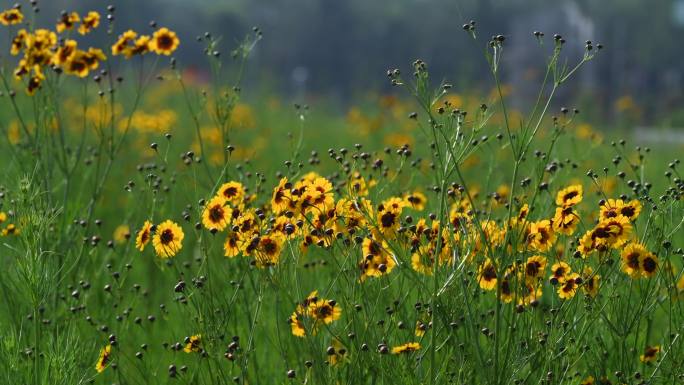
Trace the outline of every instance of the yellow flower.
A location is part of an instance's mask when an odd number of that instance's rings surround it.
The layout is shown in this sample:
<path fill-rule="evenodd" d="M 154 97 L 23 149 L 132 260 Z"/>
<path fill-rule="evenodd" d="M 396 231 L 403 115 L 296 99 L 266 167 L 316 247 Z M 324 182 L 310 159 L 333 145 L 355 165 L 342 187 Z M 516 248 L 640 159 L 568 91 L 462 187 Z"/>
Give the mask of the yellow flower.
<path fill-rule="evenodd" d="M 392 354 L 400 354 L 409 353 L 420 350 L 421 349 L 421 345 L 417 342 L 410 342 L 405 344 L 393 347 L 392 350 Z"/>
<path fill-rule="evenodd" d="M 424 210 L 427 199 L 423 193 L 417 191 L 410 194 L 406 195 L 404 199 L 405 201 L 405 205 L 414 209 L 420 211 Z"/>
<path fill-rule="evenodd" d="M 71 30 L 75 24 L 80 21 L 80 16 L 75 12 L 68 13 L 64 12 L 62 15 L 57 25 L 56 24 L 56 29 L 58 33 L 64 32 L 66 30 Z"/>
<path fill-rule="evenodd" d="M 58 49 L 52 57 L 52 62 L 56 65 L 61 66 L 65 64 L 73 58 L 76 53 L 77 49 L 77 43 L 75 40 L 67 39 Z"/>
<path fill-rule="evenodd" d="M 258 267 L 266 267 L 275 265 L 278 263 L 285 241 L 285 237 L 281 234 L 271 234 L 258 237 L 254 250 L 250 250 L 250 248 L 254 242 L 254 240 L 247 247 L 247 254 L 255 253 L 256 265 Z"/>
<path fill-rule="evenodd" d="M 581 281 L 579 274 L 575 273 L 571 273 L 565 276 L 565 281 L 561 282 L 557 290 L 558 295 L 562 299 L 570 299 L 575 295 Z"/>
<path fill-rule="evenodd" d="M 485 290 L 492 290 L 496 288 L 497 282 L 497 272 L 496 268 L 492 262 L 491 259 L 487 258 L 486 261 L 479 266 L 477 279 L 480 287 Z"/>
<path fill-rule="evenodd" d="M 223 231 L 228 225 L 231 219 L 232 209 L 226 205 L 226 199 L 222 196 L 216 196 L 210 200 L 206 204 L 202 214 L 202 222 L 205 228 L 210 230 Z"/>
<path fill-rule="evenodd" d="M 224 197 L 226 200 L 234 205 L 239 204 L 243 199 L 245 195 L 245 190 L 243 185 L 238 182 L 233 181 L 222 184 L 219 188 L 217 195 Z"/>
<path fill-rule="evenodd" d="M 558 207 L 552 220 L 553 230 L 561 234 L 568 235 L 573 234 L 579 222 L 579 216 L 576 211 L 573 210 L 572 207 Z"/>
<path fill-rule="evenodd" d="M 2 231 L 2 236 L 17 235 L 21 234 L 20 233 L 20 230 L 17 228 L 15 224 L 9 223 Z"/>
<path fill-rule="evenodd" d="M 27 31 L 24 29 L 20 29 L 17 33 L 13 38 L 11 42 L 11 47 L 10 51 L 11 55 L 15 56 L 19 54 L 24 47 L 26 46 L 26 42 L 28 35 Z"/>
<path fill-rule="evenodd" d="M 525 279 L 528 281 L 533 282 L 543 277 L 546 269 L 547 263 L 547 258 L 541 255 L 536 255 L 528 258 L 524 266 L 525 275 Z"/>
<path fill-rule="evenodd" d="M 551 270 L 552 274 L 551 279 L 552 282 L 556 282 L 563 283 L 571 272 L 571 267 L 567 263 L 563 262 L 558 262 L 551 266 Z"/>
<path fill-rule="evenodd" d="M 151 222 L 146 220 L 141 228 L 138 232 L 136 236 L 136 242 L 135 246 L 139 251 L 143 251 L 145 247 L 149 242 L 151 238 L 151 230 L 152 226 Z"/>
<path fill-rule="evenodd" d="M 114 241 L 120 244 L 125 242 L 129 239 L 131 235 L 129 226 L 124 224 L 122 224 L 117 227 L 114 231 L 113 236 Z"/>
<path fill-rule="evenodd" d="M 658 267 L 658 260 L 657 256 L 650 252 L 641 256 L 639 263 L 643 278 L 644 277 L 649 278 L 655 275 L 656 271 Z"/>
<path fill-rule="evenodd" d="M 556 205 L 562 207 L 570 207 L 575 205 L 581 202 L 583 198 L 583 190 L 582 185 L 572 185 L 564 189 L 563 189 L 557 193 L 556 201 Z"/>
<path fill-rule="evenodd" d="M 180 43 L 176 33 L 164 27 L 154 32 L 150 45 L 150 49 L 156 53 L 160 55 L 171 55 L 178 47 Z"/>
<path fill-rule="evenodd" d="M 382 244 L 371 238 L 364 238 L 362 245 L 362 258 L 358 265 L 361 271 L 361 281 L 363 281 L 369 277 L 378 277 L 391 272 L 396 265 L 394 257 L 389 250 L 389 245 L 384 242 Z"/>
<path fill-rule="evenodd" d="M 202 350 L 200 344 L 201 346 L 201 335 L 193 335 L 187 339 L 187 341 L 183 350 L 187 353 L 198 352 Z"/>
<path fill-rule="evenodd" d="M 232 258 L 238 255 L 241 251 L 241 245 L 242 243 L 238 236 L 235 232 L 230 232 L 227 237 L 224 243 L 224 256 Z"/>
<path fill-rule="evenodd" d="M 111 345 L 107 344 L 109 345 L 107 345 L 101 349 L 98 360 L 95 366 L 96 371 L 99 373 L 103 372 L 109 363 L 111 359 Z"/>
<path fill-rule="evenodd" d="M 553 231 L 550 220 L 543 220 L 531 223 L 527 239 L 528 244 L 532 250 L 541 251 L 546 251 L 550 249 L 556 240 L 556 235 Z"/>
<path fill-rule="evenodd" d="M 622 268 L 623 271 L 632 278 L 637 278 L 644 277 L 648 278 L 654 275 L 658 267 L 658 260 L 656 256 L 647 250 L 644 245 L 636 242 L 631 242 L 625 246 L 621 252 Z"/>
<path fill-rule="evenodd" d="M 640 357 L 640 361 L 646 363 L 655 361 L 657 357 L 661 350 L 661 347 L 658 345 L 654 346 L 647 346 L 644 352 Z"/>
<path fill-rule="evenodd" d="M 182 249 L 182 242 L 184 238 L 184 234 L 182 228 L 175 223 L 167 219 L 166 221 L 158 225 L 157 227 L 152 241 L 157 255 L 162 258 L 169 258 L 174 256 Z"/>
<path fill-rule="evenodd" d="M 95 11 L 90 11 L 83 19 L 82 23 L 79 27 L 78 32 L 82 35 L 86 35 L 94 29 L 98 27 L 100 23 L 100 14 Z"/>
<path fill-rule="evenodd" d="M 275 214 L 279 214 L 288 209 L 292 200 L 292 196 L 291 191 L 292 185 L 288 181 L 287 177 L 283 177 L 273 191 L 271 201 L 271 207 Z"/>
<path fill-rule="evenodd" d="M 144 55 L 150 51 L 150 44 L 151 40 L 150 36 L 145 35 L 141 35 L 135 40 L 134 45 L 127 53 L 128 57 L 135 55 Z"/>
<path fill-rule="evenodd" d="M 594 385 L 595 381 L 594 377 L 593 376 L 589 376 L 586 378 L 581 382 L 580 381 L 580 385 Z"/>
<path fill-rule="evenodd" d="M 117 41 L 112 45 L 111 49 L 114 56 L 124 54 L 127 58 L 131 56 L 131 50 L 130 43 L 134 42 L 137 36 L 136 32 L 132 30 L 128 30 L 120 35 Z"/>
<path fill-rule="evenodd" d="M 321 324 L 329 324 L 339 319 L 342 311 L 336 301 L 320 298 L 317 291 L 313 291 L 298 305 L 288 321 L 290 323 L 293 335 L 303 338 L 306 334 L 305 324 L 301 321 L 307 318 L 311 320 L 312 324 L 311 334 L 315 334 Z"/>
<path fill-rule="evenodd" d="M 14 25 L 18 24 L 22 22 L 24 17 L 19 9 L 11 9 L 0 12 L 0 24 L 5 26 Z"/>
<path fill-rule="evenodd" d="M 600 220 L 607 220 L 621 216 L 625 216 L 628 220 L 633 221 L 637 218 L 640 213 L 642 207 L 640 201 L 635 199 L 627 203 L 620 199 L 615 200 L 613 199 L 608 199 L 600 208 Z"/>

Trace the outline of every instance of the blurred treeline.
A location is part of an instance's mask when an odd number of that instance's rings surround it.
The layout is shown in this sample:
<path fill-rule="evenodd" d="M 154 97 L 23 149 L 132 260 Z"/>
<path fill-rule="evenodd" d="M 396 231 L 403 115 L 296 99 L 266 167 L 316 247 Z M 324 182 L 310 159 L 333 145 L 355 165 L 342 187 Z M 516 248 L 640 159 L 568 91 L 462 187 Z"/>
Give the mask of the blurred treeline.
<path fill-rule="evenodd" d="M 109 3 L 116 6 L 117 31 L 129 27 L 145 31 L 150 20 L 169 26 L 178 31 L 183 43 L 177 57 L 185 64 L 203 68 L 202 46 L 195 42 L 195 37 L 209 31 L 224 38 L 226 53 L 257 25 L 265 35 L 250 63 L 249 82 L 286 94 L 326 95 L 345 102 L 367 90 L 386 90 L 388 86 L 384 71 L 395 66 L 410 71 L 410 62 L 417 57 L 426 60 L 437 79 L 448 79 L 458 89 L 486 89 L 491 85 L 482 51 L 487 38 L 494 34 L 507 35 L 507 51 L 502 78 L 524 97 L 517 103 L 524 104 L 532 96 L 543 73 L 543 55 L 532 35 L 534 29 L 546 33 L 546 49 L 550 48 L 553 34 L 558 33 L 566 37 L 569 63 L 581 57 L 585 40 L 600 42 L 606 47 L 603 55 L 586 69 L 568 97 L 603 116 L 613 119 L 633 106 L 631 119 L 651 122 L 656 118 L 668 124 L 684 126 L 684 110 L 677 111 L 682 104 L 684 57 L 680 38 L 684 33 L 684 0 L 558 0 L 150 0 L 115 0 L 107 1 L 67 0 L 42 0 L 41 15 L 45 18 L 56 16 L 61 9 L 82 10 L 94 8 L 103 12 Z M 475 19 L 480 40 L 474 43 L 462 29 L 462 24 Z"/>

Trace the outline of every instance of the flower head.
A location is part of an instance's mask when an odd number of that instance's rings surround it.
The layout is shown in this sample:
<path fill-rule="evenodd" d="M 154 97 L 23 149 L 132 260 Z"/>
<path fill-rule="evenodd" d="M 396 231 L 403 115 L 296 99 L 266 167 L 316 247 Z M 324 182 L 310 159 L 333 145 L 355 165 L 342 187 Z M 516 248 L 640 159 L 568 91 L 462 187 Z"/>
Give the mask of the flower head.
<path fill-rule="evenodd" d="M 179 47 L 180 41 L 177 36 L 175 32 L 172 31 L 165 27 L 163 27 L 154 32 L 150 46 L 151 50 L 160 55 L 170 55 Z"/>
<path fill-rule="evenodd" d="M 23 20 L 24 16 L 19 9 L 14 8 L 10 9 L 0 12 L 0 24 L 6 26 L 20 24 Z"/>
<path fill-rule="evenodd" d="M 182 228 L 172 221 L 168 220 L 158 225 L 157 227 L 152 241 L 157 255 L 162 258 L 169 258 L 174 256 L 179 252 L 182 247 L 182 242 L 184 238 L 184 234 Z"/>
<path fill-rule="evenodd" d="M 103 372 L 109 364 L 109 363 L 111 359 L 111 345 L 109 344 L 107 345 L 101 349 L 98 360 L 95 366 L 96 371 L 99 373 Z"/>

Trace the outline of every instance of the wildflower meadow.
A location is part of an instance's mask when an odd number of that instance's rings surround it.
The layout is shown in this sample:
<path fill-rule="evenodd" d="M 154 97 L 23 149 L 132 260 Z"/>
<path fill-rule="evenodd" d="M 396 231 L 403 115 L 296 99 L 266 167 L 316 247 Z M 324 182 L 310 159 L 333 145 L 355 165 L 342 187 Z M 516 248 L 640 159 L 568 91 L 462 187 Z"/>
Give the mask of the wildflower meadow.
<path fill-rule="evenodd" d="M 412 384 L 571 385 L 684 383 L 684 185 L 680 146 L 648 147 L 617 131 L 603 132 L 572 105 L 562 105 L 557 98 L 589 66 L 615 53 L 597 41 L 569 41 L 550 30 L 515 37 L 545 53 L 538 66 L 544 75 L 531 108 L 516 107 L 516 89 L 500 80 L 507 63 L 509 37 L 480 30 L 476 21 L 466 21 L 459 36 L 480 48 L 482 56 L 461 58 L 489 68 L 489 93 L 458 89 L 458 79 L 431 78 L 430 63 L 410 58 L 375 76 L 389 87 L 388 93 L 365 96 L 343 114 L 276 95 L 246 98 L 244 79 L 262 39 L 278 39 L 256 28 L 234 37 L 200 30 L 188 37 L 154 21 L 131 29 L 119 27 L 116 7 L 93 3 L 90 12 L 63 11 L 49 24 L 35 22 L 40 3 L 30 0 L 0 10 L 0 99 L 0 384 Z M 207 64 L 202 74 L 174 56 L 181 46 Z M 565 51 L 572 44 L 582 46 L 578 55 Z"/>

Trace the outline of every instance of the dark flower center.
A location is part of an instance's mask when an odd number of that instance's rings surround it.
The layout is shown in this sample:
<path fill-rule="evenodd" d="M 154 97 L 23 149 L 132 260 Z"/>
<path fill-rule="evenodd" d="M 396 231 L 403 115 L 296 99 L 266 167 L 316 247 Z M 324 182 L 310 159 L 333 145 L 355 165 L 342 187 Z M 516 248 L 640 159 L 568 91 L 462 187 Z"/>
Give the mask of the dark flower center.
<path fill-rule="evenodd" d="M 167 244 L 173 241 L 174 237 L 173 232 L 171 229 L 167 229 L 163 231 L 160 236 L 160 239 L 163 244 Z"/>

